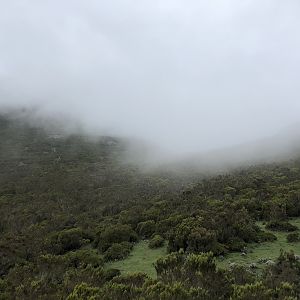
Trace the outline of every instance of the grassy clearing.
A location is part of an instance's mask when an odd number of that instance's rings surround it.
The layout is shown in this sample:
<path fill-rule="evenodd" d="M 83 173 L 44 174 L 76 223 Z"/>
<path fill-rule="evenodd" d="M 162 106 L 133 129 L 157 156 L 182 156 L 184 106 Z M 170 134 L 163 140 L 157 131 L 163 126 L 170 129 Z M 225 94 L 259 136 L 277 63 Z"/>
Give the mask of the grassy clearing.
<path fill-rule="evenodd" d="M 264 264 L 259 264 L 258 260 L 262 258 L 267 258 L 271 260 L 275 260 L 279 256 L 281 248 L 286 251 L 291 250 L 300 255 L 300 242 L 296 243 L 287 243 L 286 238 L 288 233 L 282 232 L 271 232 L 277 236 L 277 240 L 273 242 L 267 242 L 259 244 L 251 244 L 247 247 L 249 252 L 246 256 L 242 256 L 241 253 L 229 253 L 223 260 L 217 259 L 217 263 L 219 267 L 226 268 L 228 267 L 230 263 L 235 263 L 248 266 L 252 263 L 257 263 L 258 270 L 265 266 Z M 166 246 L 156 249 L 149 249 L 148 245 L 149 241 L 141 241 L 135 245 L 129 257 L 125 259 L 107 264 L 107 267 L 119 269 L 123 273 L 144 272 L 154 279 L 156 276 L 156 272 L 153 265 L 157 259 L 166 255 L 167 253 Z M 296 226 L 300 229 L 300 218 L 290 220 L 290 223 Z M 261 221 L 257 224 L 265 231 L 265 226 Z"/>
<path fill-rule="evenodd" d="M 281 248 L 286 251 L 293 250 L 296 254 L 300 254 L 300 242 L 296 243 L 287 243 L 286 237 L 288 233 L 282 232 L 275 232 L 273 231 L 271 232 L 277 236 L 277 240 L 273 242 L 267 242 L 259 244 L 252 244 L 248 245 L 249 252 L 246 256 L 242 256 L 241 253 L 231 253 L 227 255 L 224 260 L 217 260 L 219 266 L 226 268 L 231 263 L 235 263 L 243 265 L 248 266 L 252 263 L 257 263 L 257 267 L 259 268 L 264 266 L 264 264 L 258 264 L 258 260 L 261 258 L 266 258 L 274 260 L 279 256 Z M 296 226 L 300 229 L 300 218 L 290 220 L 290 223 Z M 265 231 L 265 226 L 260 222 L 257 224 Z"/>
<path fill-rule="evenodd" d="M 122 273 L 126 273 L 141 272 L 148 274 L 150 277 L 155 278 L 156 276 L 156 272 L 153 264 L 161 257 L 167 255 L 166 246 L 156 249 L 150 249 L 148 246 L 149 241 L 141 241 L 135 245 L 129 257 L 123 260 L 118 261 L 107 264 L 107 267 L 119 269 Z"/>

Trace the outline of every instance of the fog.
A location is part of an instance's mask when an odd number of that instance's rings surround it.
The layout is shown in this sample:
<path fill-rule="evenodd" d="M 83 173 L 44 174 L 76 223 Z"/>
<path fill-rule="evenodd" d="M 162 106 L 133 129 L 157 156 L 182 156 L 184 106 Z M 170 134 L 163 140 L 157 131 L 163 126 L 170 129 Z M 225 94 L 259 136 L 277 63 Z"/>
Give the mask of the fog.
<path fill-rule="evenodd" d="M 247 143 L 276 135 L 288 128 L 295 128 L 300 116 L 300 87 L 299 83 L 300 63 L 300 2 L 296 0 L 215 0 L 211 1 L 175 0 L 160 0 L 142 1 L 124 0 L 102 1 L 76 1 L 0 0 L 0 109 L 29 107 L 35 107 L 40 115 L 78 121 L 88 132 L 140 139 L 161 148 L 167 153 L 185 154 L 209 151 Z"/>

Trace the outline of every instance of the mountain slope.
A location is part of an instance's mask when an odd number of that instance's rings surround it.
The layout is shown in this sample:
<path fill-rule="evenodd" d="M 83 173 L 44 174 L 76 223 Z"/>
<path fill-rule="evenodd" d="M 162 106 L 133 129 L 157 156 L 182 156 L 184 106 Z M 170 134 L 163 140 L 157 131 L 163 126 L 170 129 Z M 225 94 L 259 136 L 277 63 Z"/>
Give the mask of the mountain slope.
<path fill-rule="evenodd" d="M 198 177 L 197 173 L 185 175 L 187 168 L 176 174 L 161 171 L 143 172 L 133 164 L 125 163 L 123 159 L 127 151 L 127 141 L 108 137 L 92 138 L 81 135 L 67 135 L 56 129 L 46 129 L 17 118 L 1 116 L 0 124 L 0 299 L 67 299 L 84 299 L 88 294 L 96 299 L 177 299 L 232 299 L 237 285 L 244 287 L 260 285 L 260 292 L 270 295 L 269 299 L 275 299 L 282 287 L 283 282 L 291 284 L 289 295 L 295 295 L 300 288 L 300 266 L 293 254 L 282 254 L 277 262 L 264 273 L 250 273 L 244 268 L 224 270 L 216 268 L 214 257 L 225 256 L 234 251 L 246 251 L 248 243 L 272 242 L 277 237 L 257 226 L 257 219 L 280 227 L 291 228 L 288 218 L 300 216 L 300 159 L 235 169 L 221 175 Z M 157 280 L 150 279 L 144 274 L 120 275 L 118 270 L 109 269 L 110 262 L 122 259 L 130 255 L 134 244 L 143 239 L 149 239 L 151 244 L 159 247 L 165 243 L 170 254 L 156 263 Z M 285 274 L 293 274 L 292 278 Z"/>

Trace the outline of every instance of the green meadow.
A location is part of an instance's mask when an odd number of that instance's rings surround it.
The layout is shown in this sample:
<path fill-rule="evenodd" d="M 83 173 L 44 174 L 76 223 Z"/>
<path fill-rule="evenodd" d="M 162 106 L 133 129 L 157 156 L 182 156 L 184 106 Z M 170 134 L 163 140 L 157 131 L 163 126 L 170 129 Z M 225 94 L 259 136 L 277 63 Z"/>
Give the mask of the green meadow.
<path fill-rule="evenodd" d="M 154 278 L 156 277 L 156 272 L 154 267 L 154 263 L 161 257 L 167 255 L 166 246 L 160 248 L 154 249 L 150 249 L 148 246 L 148 241 L 143 240 L 136 244 L 133 249 L 129 257 L 123 260 L 113 262 L 108 264 L 107 267 L 119 269 L 123 273 L 143 272 Z"/>

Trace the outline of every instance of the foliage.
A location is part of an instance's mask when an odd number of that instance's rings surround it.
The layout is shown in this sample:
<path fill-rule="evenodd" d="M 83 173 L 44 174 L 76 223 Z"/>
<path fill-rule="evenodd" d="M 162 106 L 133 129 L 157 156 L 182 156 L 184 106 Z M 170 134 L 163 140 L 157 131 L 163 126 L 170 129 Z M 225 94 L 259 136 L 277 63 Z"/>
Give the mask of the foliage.
<path fill-rule="evenodd" d="M 164 245 L 164 241 L 163 237 L 162 237 L 159 235 L 155 235 L 149 242 L 149 248 L 152 249 L 162 247 Z"/>
<path fill-rule="evenodd" d="M 149 221 L 140 222 L 137 226 L 137 232 L 144 238 L 148 238 L 152 236 L 152 235 L 155 231 L 155 222 L 152 220 L 147 220 Z"/>
<path fill-rule="evenodd" d="M 263 231 L 258 234 L 258 238 L 260 242 L 272 242 L 277 240 L 276 234 L 275 236 L 274 234 L 270 232 L 265 232 Z"/>
<path fill-rule="evenodd" d="M 104 255 L 104 259 L 107 261 L 124 259 L 124 258 L 128 256 L 132 247 L 133 246 L 129 243 L 127 242 L 123 242 L 119 244 L 117 243 L 112 244 L 106 251 Z"/>
<path fill-rule="evenodd" d="M 194 254 L 186 255 L 182 252 L 180 253 L 173 253 L 164 258 L 158 260 L 155 266 L 159 279 L 163 282 L 171 283 L 174 282 L 181 282 L 190 287 L 198 287 L 205 291 L 208 298 L 227 298 L 231 290 L 230 282 L 224 271 L 217 269 L 212 253 L 203 253 L 199 255 Z"/>
<path fill-rule="evenodd" d="M 288 231 L 286 232 L 294 231 L 298 229 L 297 227 L 293 225 L 288 222 L 280 221 L 271 221 L 266 224 L 266 228 L 270 230 L 277 231 Z"/>
<path fill-rule="evenodd" d="M 85 300 L 97 299 L 97 294 L 99 295 L 100 288 L 91 287 L 85 283 L 83 283 L 78 285 L 77 285 L 72 292 L 67 298 L 67 300 Z"/>
<path fill-rule="evenodd" d="M 234 300 L 254 300 L 258 299 L 263 300 L 271 300 L 273 299 L 272 294 L 272 290 L 271 290 L 264 286 L 262 282 L 257 282 L 253 284 L 239 285 L 234 286 L 234 290 L 233 295 L 231 299 Z"/>
<path fill-rule="evenodd" d="M 44 130 L 13 116 L 0 116 L 0 298 L 5 299 L 132 299 L 237 299 L 268 299 L 300 298 L 300 270 L 298 257 L 291 253 L 283 253 L 269 265 L 262 265 L 259 272 L 237 267 L 226 269 L 216 268 L 215 257 L 221 254 L 230 257 L 232 251 L 243 251 L 256 243 L 257 248 L 271 242 L 277 247 L 281 246 L 285 231 L 295 231 L 289 218 L 300 217 L 300 160 L 296 158 L 290 161 L 242 168 L 214 176 L 189 172 L 182 174 L 158 171 L 142 172 L 135 166 L 121 160 L 127 150 L 127 141 L 106 137 L 90 139 L 84 136 L 62 134 L 54 125 Z M 148 271 L 155 259 L 165 254 L 165 248 L 149 249 L 147 242 L 141 240 L 142 248 L 134 244 L 144 238 L 150 239 L 149 246 L 159 246 L 165 239 L 170 254 L 156 262 L 157 280 L 143 275 L 121 275 L 118 269 L 109 267 L 119 266 L 122 271 L 126 261 L 108 262 L 139 251 L 137 257 L 127 257 L 130 264 L 129 272 L 136 269 L 135 259 L 139 259 L 140 271 Z M 268 221 L 267 228 L 257 225 L 257 221 Z M 274 229 L 274 234 L 263 230 Z M 147 251 L 153 251 L 153 256 L 149 255 Z"/>
<path fill-rule="evenodd" d="M 96 239 L 96 243 L 98 243 L 98 247 L 101 251 L 105 252 L 111 245 L 124 242 L 134 242 L 138 239 L 137 235 L 132 229 L 129 225 L 124 225 L 119 224 L 115 225 L 106 227 L 103 231 L 98 232 L 98 239 Z"/>
<path fill-rule="evenodd" d="M 297 232 L 292 232 L 294 233 L 289 233 L 287 236 L 287 242 L 291 243 L 292 242 L 298 242 L 300 240 L 299 233 Z"/>
<path fill-rule="evenodd" d="M 83 231 L 79 228 L 73 228 L 69 229 L 65 229 L 59 232 L 53 233 L 52 233 L 46 241 L 46 246 L 49 250 L 49 252 L 53 252 L 55 254 L 62 254 L 67 252 L 70 251 L 78 249 L 86 243 L 90 243 L 88 239 L 84 239 L 84 235 Z"/>

